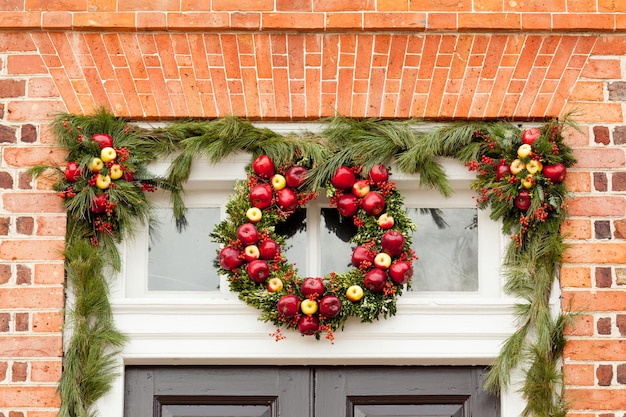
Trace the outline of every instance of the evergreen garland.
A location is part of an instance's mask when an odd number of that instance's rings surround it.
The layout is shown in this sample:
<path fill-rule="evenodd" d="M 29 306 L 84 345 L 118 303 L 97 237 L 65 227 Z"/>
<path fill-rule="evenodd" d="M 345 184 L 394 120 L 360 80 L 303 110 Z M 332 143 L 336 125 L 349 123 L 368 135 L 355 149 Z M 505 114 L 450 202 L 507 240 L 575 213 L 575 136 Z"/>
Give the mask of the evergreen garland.
<path fill-rule="evenodd" d="M 214 163 L 238 152 L 270 156 L 279 167 L 291 163 L 295 155 L 300 163 L 311 167 L 307 185 L 313 192 L 322 188 L 338 167 L 360 165 L 367 172 L 374 164 L 394 164 L 403 173 L 419 173 L 422 186 L 438 189 L 446 197 L 452 193 L 439 159 L 447 157 L 462 161 L 478 174 L 473 186 L 478 193 L 478 207 L 491 209 L 491 218 L 502 221 L 504 232 L 512 235 L 503 264 L 507 293 L 522 300 L 517 307 L 518 329 L 506 342 L 491 368 L 485 388 L 495 392 L 507 387 L 512 369 L 519 366 L 526 372 L 522 391 L 527 403 L 524 416 L 565 416 L 560 360 L 565 342 L 563 332 L 568 316 L 561 314 L 553 318 L 549 308 L 551 291 L 565 247 L 559 228 L 565 217 L 565 199 L 567 195 L 560 173 L 575 162 L 570 149 L 563 142 L 561 135 L 563 123 L 553 120 L 540 129 L 530 147 L 518 153 L 527 133 L 511 123 L 455 123 L 421 133 L 417 121 L 356 120 L 338 117 L 328 120 L 323 133 L 283 136 L 234 117 L 208 121 L 182 121 L 157 129 L 144 129 L 101 111 L 93 116 L 62 115 L 54 121 L 53 128 L 61 146 L 67 150 L 67 168 L 53 167 L 57 180 L 55 188 L 62 197 L 68 216 L 65 271 L 74 291 L 75 303 L 66 325 L 74 330 L 65 353 L 63 374 L 58 388 L 62 402 L 60 417 L 93 416 L 91 405 L 109 389 L 114 377 L 115 358 L 126 339 L 113 326 L 105 270 L 119 270 L 120 260 L 115 244 L 131 236 L 137 222 L 151 223 L 151 208 L 145 192 L 157 187 L 171 191 L 175 217 L 180 228 L 185 226 L 185 207 L 182 195 L 194 158 L 205 157 Z M 91 138 L 99 134 L 109 134 L 118 156 L 94 173 L 91 169 L 92 158 L 98 157 L 101 146 Z M 154 177 L 147 171 L 147 164 L 173 153 L 177 154 L 165 178 Z M 133 175 L 111 181 L 112 186 L 101 188 L 96 182 L 96 175 L 111 175 L 112 165 L 116 162 Z M 101 210 L 93 201 L 105 194 L 108 204 Z M 50 167 L 39 166 L 32 169 L 33 174 L 42 175 Z M 216 229 L 216 236 L 226 236 L 233 231 Z M 232 203 L 230 215 L 237 215 L 237 203 Z M 265 315 L 262 319 L 273 321 L 276 317 Z"/>

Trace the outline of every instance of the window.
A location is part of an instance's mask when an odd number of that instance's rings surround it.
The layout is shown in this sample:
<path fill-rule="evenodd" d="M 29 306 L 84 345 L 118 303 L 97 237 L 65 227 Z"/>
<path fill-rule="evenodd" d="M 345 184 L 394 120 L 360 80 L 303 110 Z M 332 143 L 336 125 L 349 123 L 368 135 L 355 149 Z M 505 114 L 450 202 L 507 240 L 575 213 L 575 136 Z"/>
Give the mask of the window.
<path fill-rule="evenodd" d="M 208 235 L 225 215 L 224 209 L 236 180 L 245 178 L 244 166 L 250 161 L 249 155 L 239 155 L 214 166 L 205 161 L 195 162 L 185 195 L 191 225 L 183 235 L 177 234 L 171 219 L 168 195 L 157 193 L 153 195 L 162 224 L 152 242 L 147 227 L 139 231 L 136 239 L 123 243 L 124 267 L 111 287 L 111 300 L 117 325 L 130 338 L 121 355 L 120 374 L 126 365 L 393 365 L 489 365 L 499 352 L 502 343 L 514 330 L 513 300 L 503 294 L 500 273 L 501 258 L 507 238 L 501 235 L 499 224 L 490 220 L 488 212 L 476 210 L 470 186 L 473 176 L 460 163 L 445 161 L 446 172 L 456 192 L 452 198 L 445 198 L 436 191 L 419 189 L 417 178 L 393 171 L 393 177 L 404 197 L 407 210 L 418 226 L 414 239 L 414 247 L 420 259 L 416 263 L 413 287 L 399 299 L 397 316 L 379 322 L 360 324 L 356 320 L 348 322 L 344 331 L 337 335 L 334 345 L 288 332 L 286 341 L 276 342 L 269 334 L 275 331 L 273 325 L 257 321 L 258 311 L 246 305 L 230 292 L 225 278 L 217 276 L 213 265 L 218 249 Z M 351 251 L 346 236 L 336 237 L 336 212 L 324 197 L 309 204 L 290 241 L 286 254 L 289 261 L 296 264 L 302 276 L 318 276 L 348 267 Z M 99 402 L 101 414 L 115 416 L 123 406 L 123 377 L 119 377 L 112 392 Z M 513 391 L 502 396 L 502 415 L 518 415 L 523 403 Z M 154 167 L 154 172 L 166 172 L 167 160 Z M 449 226 L 441 228 L 442 220 Z"/>

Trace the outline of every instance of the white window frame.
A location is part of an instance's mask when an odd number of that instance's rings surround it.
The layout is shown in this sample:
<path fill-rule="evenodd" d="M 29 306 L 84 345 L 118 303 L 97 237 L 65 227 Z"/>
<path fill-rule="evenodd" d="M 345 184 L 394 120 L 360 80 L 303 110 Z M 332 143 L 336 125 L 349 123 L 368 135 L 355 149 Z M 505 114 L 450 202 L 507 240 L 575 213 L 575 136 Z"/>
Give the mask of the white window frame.
<path fill-rule="evenodd" d="M 486 232 L 493 237 L 488 244 L 498 252 L 481 258 L 479 272 L 497 275 L 496 283 L 477 295 L 406 292 L 399 300 L 396 316 L 378 322 L 361 324 L 355 319 L 348 320 L 344 331 L 338 332 L 334 344 L 309 337 L 302 337 L 295 332 L 285 332 L 288 339 L 277 342 L 268 335 L 277 329 L 272 324 L 257 321 L 258 311 L 238 300 L 235 294 L 229 292 L 225 281 L 220 286 L 226 290 L 201 293 L 147 293 L 140 282 L 147 276 L 147 258 L 130 259 L 126 255 L 122 273 L 113 282 L 110 297 L 116 325 L 129 338 L 119 357 L 119 375 L 110 391 L 95 404 L 101 416 L 122 417 L 124 405 L 124 366 L 129 365 L 399 365 L 489 365 L 498 354 L 502 344 L 515 330 L 513 307 L 516 300 L 504 294 L 499 272 L 501 260 L 508 237 L 502 236 L 499 224 L 488 219 L 488 211 L 479 211 L 480 234 Z M 221 162 L 214 166 L 205 161 L 195 161 L 186 189 L 191 198 L 187 203 L 190 207 L 203 202 L 194 200 L 196 190 L 201 196 L 208 183 L 219 188 L 232 187 L 233 181 L 246 177 L 243 168 L 249 161 L 249 155 L 240 155 Z M 449 179 L 455 188 L 468 190 L 474 175 L 456 161 L 443 161 Z M 514 383 L 501 397 L 501 416 L 518 417 L 525 405 Z M 474 201 L 446 200 L 435 191 L 420 192 L 420 202 L 428 195 L 428 203 L 422 207 L 434 207 L 441 203 L 448 207 L 474 207 Z M 138 247 L 147 247 L 147 232 L 121 245 L 121 252 L 127 255 Z M 311 125 L 271 125 L 272 129 L 281 133 L 301 129 L 314 130 Z M 401 174 L 394 170 L 394 180 L 401 182 L 407 178 L 417 185 L 417 178 Z M 166 161 L 154 165 L 153 172 L 164 172 L 167 166 Z M 413 206 L 411 193 L 402 192 L 407 204 Z M 551 303 L 557 308 L 558 290 Z"/>

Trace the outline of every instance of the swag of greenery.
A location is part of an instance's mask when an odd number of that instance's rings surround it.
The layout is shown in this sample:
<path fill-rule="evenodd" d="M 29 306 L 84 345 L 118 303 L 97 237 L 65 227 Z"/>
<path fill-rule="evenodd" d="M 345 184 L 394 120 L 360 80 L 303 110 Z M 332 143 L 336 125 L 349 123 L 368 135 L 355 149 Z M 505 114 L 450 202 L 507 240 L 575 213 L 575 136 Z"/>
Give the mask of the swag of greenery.
<path fill-rule="evenodd" d="M 284 136 L 235 117 L 228 117 L 211 121 L 181 121 L 161 128 L 149 129 L 133 125 L 102 110 L 92 116 L 60 115 L 52 125 L 61 146 L 67 150 L 67 167 L 54 167 L 57 180 L 54 186 L 63 200 L 68 217 L 65 257 L 66 274 L 75 298 L 66 325 L 73 330 L 65 352 L 63 375 L 58 387 L 62 402 L 59 417 L 94 416 L 93 403 L 109 390 L 116 375 L 117 356 L 125 343 L 125 336 L 115 328 L 108 298 L 108 277 L 122 265 L 116 244 L 132 235 L 138 223 L 154 225 L 148 193 L 158 187 L 170 192 L 175 217 L 180 228 L 185 226 L 184 186 L 196 158 L 217 162 L 235 153 L 248 152 L 254 158 L 267 154 L 277 166 L 288 166 L 295 154 L 310 167 L 306 183 L 312 193 L 323 188 L 340 166 L 360 166 L 366 173 L 376 164 L 394 164 L 396 171 L 418 175 L 421 186 L 436 189 L 448 197 L 452 192 L 441 163 L 441 158 L 454 158 L 478 173 L 472 186 L 478 193 L 477 206 L 491 209 L 491 219 L 502 221 L 504 232 L 513 236 L 502 261 L 507 293 L 520 299 L 516 309 L 518 324 L 516 332 L 508 338 L 491 368 L 485 388 L 496 393 L 510 384 L 511 371 L 518 367 L 524 371 L 525 379 L 521 389 L 527 401 L 523 416 L 566 416 L 566 406 L 563 401 L 560 361 L 565 341 L 563 331 L 568 315 L 552 316 L 549 304 L 552 287 L 565 246 L 559 229 L 565 217 L 566 188 L 562 182 L 565 170 L 575 162 L 570 149 L 563 142 L 561 131 L 568 122 L 550 121 L 540 129 L 525 131 L 508 122 L 456 123 L 425 132 L 415 129 L 420 121 L 353 120 L 341 117 L 328 119 L 321 133 Z M 175 157 L 165 177 L 155 177 L 146 169 L 149 163 L 174 153 Z M 39 166 L 31 170 L 40 176 L 51 167 Z"/>

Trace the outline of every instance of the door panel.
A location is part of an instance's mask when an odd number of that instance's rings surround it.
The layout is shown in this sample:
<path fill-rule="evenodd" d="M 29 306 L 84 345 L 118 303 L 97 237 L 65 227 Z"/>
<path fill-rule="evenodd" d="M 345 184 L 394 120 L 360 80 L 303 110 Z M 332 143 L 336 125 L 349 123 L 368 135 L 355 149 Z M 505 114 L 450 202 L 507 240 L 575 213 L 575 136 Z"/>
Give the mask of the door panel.
<path fill-rule="evenodd" d="M 233 367 L 161 367 L 139 366 L 126 368 L 125 417 L 386 417 L 499 417 L 499 400 L 481 390 L 484 369 L 474 367 Z"/>

